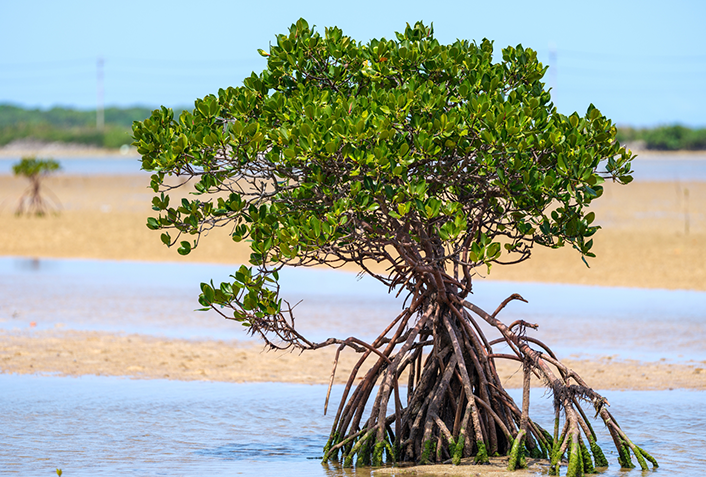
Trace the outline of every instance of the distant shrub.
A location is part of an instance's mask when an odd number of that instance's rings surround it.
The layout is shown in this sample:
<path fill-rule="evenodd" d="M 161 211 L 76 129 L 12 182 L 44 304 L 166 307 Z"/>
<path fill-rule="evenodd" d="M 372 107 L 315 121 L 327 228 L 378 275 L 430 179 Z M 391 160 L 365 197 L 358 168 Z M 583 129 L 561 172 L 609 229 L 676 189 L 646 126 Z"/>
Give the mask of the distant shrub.
<path fill-rule="evenodd" d="M 29 157 L 23 157 L 20 162 L 13 165 L 12 170 L 15 175 L 25 177 L 30 180 L 30 185 L 20 198 L 16 212 L 17 215 L 30 214 L 41 216 L 45 214 L 49 208 L 48 204 L 43 198 L 41 192 L 41 183 L 44 178 L 50 174 L 61 169 L 59 162 L 52 159 L 38 159 L 31 156 Z M 54 200 L 55 204 L 59 205 L 57 200 Z"/>

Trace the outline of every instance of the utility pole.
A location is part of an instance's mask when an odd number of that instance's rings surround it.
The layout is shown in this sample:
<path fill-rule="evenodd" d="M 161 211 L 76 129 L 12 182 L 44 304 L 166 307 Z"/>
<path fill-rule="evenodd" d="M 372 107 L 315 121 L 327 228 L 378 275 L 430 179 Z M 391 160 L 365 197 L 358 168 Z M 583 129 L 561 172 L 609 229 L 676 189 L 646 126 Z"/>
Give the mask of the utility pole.
<path fill-rule="evenodd" d="M 554 103 L 555 107 L 557 106 L 558 92 L 558 71 L 557 52 L 557 48 L 555 43 L 551 42 L 549 44 L 549 62 L 551 95 Z"/>
<path fill-rule="evenodd" d="M 103 131 L 104 127 L 104 91 L 103 82 L 104 76 L 103 71 L 104 61 L 101 55 L 97 60 L 97 109 L 96 126 L 99 131 Z"/>

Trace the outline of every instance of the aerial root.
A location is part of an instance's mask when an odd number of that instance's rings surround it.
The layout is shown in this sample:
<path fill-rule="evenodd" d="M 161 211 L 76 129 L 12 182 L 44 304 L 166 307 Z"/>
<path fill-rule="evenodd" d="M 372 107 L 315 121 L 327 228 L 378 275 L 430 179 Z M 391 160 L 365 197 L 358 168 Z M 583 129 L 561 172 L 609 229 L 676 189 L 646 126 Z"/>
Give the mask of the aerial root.
<path fill-rule="evenodd" d="M 601 417 L 608 428 L 610 433 L 619 452 L 619 462 L 623 468 L 634 468 L 635 466 L 631 459 L 630 452 L 634 454 L 642 470 L 650 470 L 647 464 L 647 460 L 652 464 L 653 468 L 659 467 L 658 462 L 652 456 L 642 449 L 634 444 L 622 430 L 615 419 L 607 409 L 603 408 L 600 411 Z"/>
<path fill-rule="evenodd" d="M 324 453 L 324 460 L 342 460 L 345 467 L 409 461 L 420 463 L 448 462 L 458 465 L 462 458 L 472 458 L 477 463 L 487 463 L 490 455 L 508 455 L 508 470 L 526 467 L 526 457 L 550 459 L 550 474 L 558 475 L 562 461 L 568 464 L 567 476 L 579 476 L 596 472 L 596 467 L 605 467 L 608 463 L 580 402 L 591 402 L 609 430 L 619 453 L 619 462 L 623 467 L 631 466 L 630 453 L 634 454 L 642 469 L 646 469 L 649 461 L 656 468 L 656 460 L 629 440 L 606 409 L 607 401 L 588 387 L 576 373 L 561 363 L 546 345 L 540 342 L 541 352 L 531 348 L 529 343 L 538 344 L 535 339 L 524 339 L 524 329 L 531 326 L 520 320 L 514 323 L 512 329 L 468 302 L 453 304 L 420 300 L 370 345 L 355 341 L 337 342 L 343 346 L 355 343 L 363 354 L 347 381 Z M 498 356 L 470 317 L 469 310 L 498 330 L 514 354 L 509 356 L 522 362 L 524 375 L 522 406 L 521 410 L 503 388 L 495 366 Z M 554 394 L 556 414 L 553 435 L 530 419 L 530 379 L 537 376 Z M 376 359 L 354 388 L 355 378 L 367 358 Z M 400 402 L 399 379 L 404 379 L 408 390 L 406 403 Z M 419 317 L 413 326 L 407 324 L 415 313 Z M 392 405 L 395 413 L 387 414 Z"/>
<path fill-rule="evenodd" d="M 526 462 L 524 462 L 524 440 L 526 433 L 524 430 L 520 430 L 512 445 L 509 458 L 508 465 L 508 470 L 513 471 L 518 468 L 522 468 L 526 467 Z"/>

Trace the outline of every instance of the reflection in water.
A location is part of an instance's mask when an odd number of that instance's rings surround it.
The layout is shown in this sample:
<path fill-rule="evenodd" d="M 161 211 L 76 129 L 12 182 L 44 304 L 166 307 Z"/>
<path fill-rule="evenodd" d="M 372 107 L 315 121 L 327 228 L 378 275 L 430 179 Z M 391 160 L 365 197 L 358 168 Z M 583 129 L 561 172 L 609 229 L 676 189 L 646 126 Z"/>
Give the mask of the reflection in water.
<path fill-rule="evenodd" d="M 19 270 L 26 271 L 39 271 L 46 268 L 50 266 L 51 261 L 40 261 L 40 259 L 35 257 L 36 258 L 21 258 L 14 261 L 15 268 Z"/>
<path fill-rule="evenodd" d="M 57 466 L 70 476 L 159 475 L 203 475 L 316 476 L 371 475 L 369 469 L 346 471 L 335 465 L 323 466 L 319 460 L 333 417 L 321 415 L 326 386 L 252 382 L 247 384 L 132 380 L 94 377 L 68 378 L 0 375 L 0 407 L 4 414 L 0 434 L 0 468 L 5 474 L 28 476 L 50 475 Z M 660 461 L 659 475 L 699 476 L 706 464 L 701 451 L 706 445 L 706 437 L 701 430 L 706 424 L 706 415 L 702 411 L 706 393 L 689 391 L 650 391 L 631 392 L 603 391 L 613 406 L 613 412 L 631 438 Z M 539 389 L 534 391 L 531 400 L 534 420 L 550 429 L 553 417 L 551 400 Z M 639 477 L 643 473 L 638 469 L 623 473 L 617 465 L 617 456 L 614 452 L 606 454 L 611 466 L 602 476 L 607 477 Z M 600 444 L 610 452 L 610 438 L 604 428 L 596 425 Z M 342 386 L 336 386 L 331 397 L 339 400 Z M 520 398 L 518 390 L 510 390 L 515 400 Z"/>

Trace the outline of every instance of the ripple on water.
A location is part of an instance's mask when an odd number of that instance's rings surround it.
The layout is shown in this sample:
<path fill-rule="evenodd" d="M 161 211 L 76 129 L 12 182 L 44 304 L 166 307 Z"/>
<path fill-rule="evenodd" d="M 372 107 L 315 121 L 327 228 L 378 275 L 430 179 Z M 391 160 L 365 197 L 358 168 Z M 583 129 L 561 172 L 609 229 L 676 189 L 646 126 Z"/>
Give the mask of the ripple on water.
<path fill-rule="evenodd" d="M 248 384 L 132 380 L 94 377 L 70 378 L 0 375 L 0 407 L 3 411 L 3 424 L 0 428 L 0 468 L 4 473 L 28 476 L 49 475 L 57 466 L 71 476 L 134 475 L 282 475 L 332 476 L 349 475 L 335 466 L 321 466 L 319 459 L 333 417 L 321 415 L 326 386 L 252 382 Z M 613 405 L 613 413 L 631 437 L 660 461 L 659 475 L 677 476 L 700 475 L 706 465 L 702 452 L 706 442 L 702 429 L 706 424 L 706 416 L 702 410 L 706 392 L 676 391 L 603 392 Z M 550 399 L 539 390 L 532 397 L 533 418 L 549 429 L 553 416 Z M 639 469 L 623 473 L 615 464 L 615 452 L 607 456 L 612 465 L 603 476 L 641 477 Z M 609 438 L 602 426 L 595 425 L 604 449 L 610 451 Z M 333 390 L 332 403 L 340 399 L 341 386 Z M 512 390 L 513 397 L 519 398 L 519 391 Z"/>

